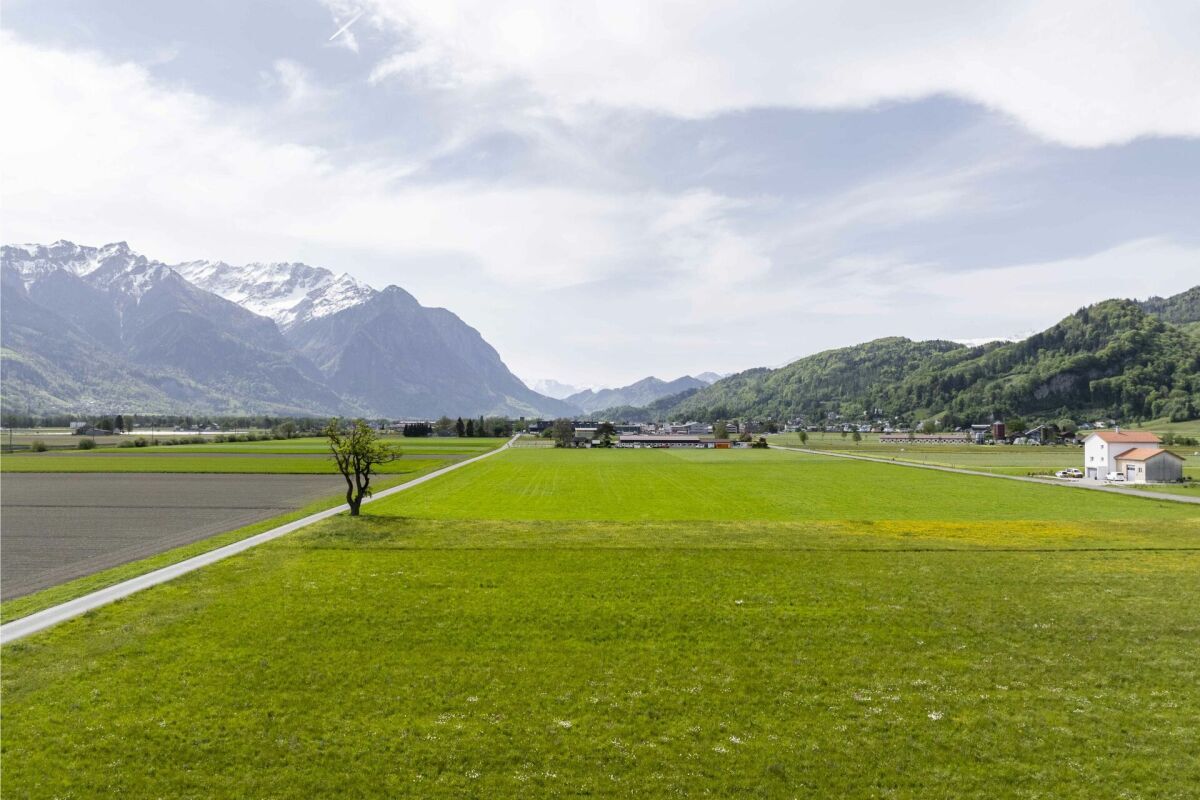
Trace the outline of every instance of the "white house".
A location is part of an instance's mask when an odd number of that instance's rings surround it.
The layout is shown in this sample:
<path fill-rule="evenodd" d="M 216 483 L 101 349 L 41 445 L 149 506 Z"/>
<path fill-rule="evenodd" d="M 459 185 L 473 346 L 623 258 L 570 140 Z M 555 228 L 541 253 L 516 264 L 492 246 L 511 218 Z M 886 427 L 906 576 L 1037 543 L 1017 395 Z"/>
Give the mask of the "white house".
<path fill-rule="evenodd" d="M 1154 434 L 1146 432 L 1130 432 L 1101 430 L 1091 434 L 1084 440 L 1084 473 L 1087 478 L 1104 479 L 1107 473 L 1118 471 L 1117 458 L 1122 454 L 1134 449 L 1143 448 L 1161 450 L 1161 439 Z"/>
<path fill-rule="evenodd" d="M 1116 458 L 1116 471 L 1124 473 L 1126 483 L 1173 482 L 1182 480 L 1184 458 L 1164 449 L 1153 447 L 1142 447 L 1125 451 Z"/>

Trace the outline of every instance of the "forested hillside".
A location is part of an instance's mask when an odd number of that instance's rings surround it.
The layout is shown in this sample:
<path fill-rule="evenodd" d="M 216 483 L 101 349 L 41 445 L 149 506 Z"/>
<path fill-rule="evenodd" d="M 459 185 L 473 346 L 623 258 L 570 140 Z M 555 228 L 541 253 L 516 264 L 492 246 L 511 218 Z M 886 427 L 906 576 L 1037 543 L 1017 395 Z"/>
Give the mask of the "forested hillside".
<path fill-rule="evenodd" d="M 968 349 L 949 341 L 916 342 L 900 337 L 892 337 L 814 354 L 777 370 L 757 369 L 733 375 L 695 393 L 671 408 L 675 416 L 708 419 L 748 416 L 780 418 L 795 416 L 811 417 L 830 410 L 857 417 L 877 406 L 887 389 L 936 355 Z"/>
<path fill-rule="evenodd" d="M 1200 347 L 1193 337 L 1129 301 L 1111 300 L 1078 311 L 1051 328 L 1022 341 L 936 357 L 885 393 L 882 406 L 894 413 L 910 412 L 925 414 L 948 412 L 965 419 L 980 419 L 1011 414 L 1046 415 L 1061 409 L 1077 415 L 1105 414 L 1124 419 L 1168 417 L 1177 420 L 1194 418 L 1200 405 Z"/>
<path fill-rule="evenodd" d="M 656 418 L 711 420 L 742 417 L 784 420 L 797 417 L 813 420 L 833 411 L 848 420 L 877 415 L 905 419 L 925 419 L 945 414 L 964 423 L 1020 415 L 1034 418 L 1108 416 L 1126 419 L 1166 417 L 1178 421 L 1200 417 L 1200 339 L 1193 332 L 1200 323 L 1200 290 L 1199 286 L 1176 296 L 1145 301 L 1110 300 L 1079 310 L 1047 330 L 1018 342 L 969 347 L 943 341 L 914 342 L 897 336 L 815 354 L 778 369 L 754 369 L 732 376 L 684 397 L 668 398 L 645 412 Z"/>

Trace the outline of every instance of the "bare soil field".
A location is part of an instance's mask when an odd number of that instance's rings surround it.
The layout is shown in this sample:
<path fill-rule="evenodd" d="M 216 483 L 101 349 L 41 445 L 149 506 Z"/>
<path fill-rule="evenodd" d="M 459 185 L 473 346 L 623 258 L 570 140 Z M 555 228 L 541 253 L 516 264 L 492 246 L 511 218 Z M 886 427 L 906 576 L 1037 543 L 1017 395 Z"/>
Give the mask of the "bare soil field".
<path fill-rule="evenodd" d="M 284 513 L 342 490 L 345 485 L 339 475 L 279 475 L 199 474 L 39 473 L 35 474 L 5 474 L 0 481 L 0 598 L 10 599 Z"/>

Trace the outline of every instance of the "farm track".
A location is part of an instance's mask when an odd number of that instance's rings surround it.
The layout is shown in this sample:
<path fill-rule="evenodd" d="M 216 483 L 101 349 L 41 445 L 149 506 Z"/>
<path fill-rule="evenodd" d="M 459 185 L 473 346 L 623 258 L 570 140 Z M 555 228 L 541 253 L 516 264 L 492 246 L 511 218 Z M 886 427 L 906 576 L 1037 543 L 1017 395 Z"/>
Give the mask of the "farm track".
<path fill-rule="evenodd" d="M 829 451 L 776 445 L 771 445 L 772 449 L 784 450 L 813 455 L 847 459 L 975 476 L 1004 479 L 1046 486 L 1056 486 L 1112 493 L 1153 500 L 1162 500 L 1190 504 L 1200 504 L 1200 498 L 1141 490 L 1118 486 L 1094 484 L 1082 481 L 1067 482 L 1027 476 L 1020 476 L 899 460 Z"/>

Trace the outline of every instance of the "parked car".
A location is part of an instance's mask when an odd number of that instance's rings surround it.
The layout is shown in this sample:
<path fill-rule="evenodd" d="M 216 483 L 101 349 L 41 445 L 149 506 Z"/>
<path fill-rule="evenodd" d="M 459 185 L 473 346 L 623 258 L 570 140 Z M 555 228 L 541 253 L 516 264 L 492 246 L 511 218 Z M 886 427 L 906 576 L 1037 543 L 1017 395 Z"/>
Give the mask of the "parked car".
<path fill-rule="evenodd" d="M 1110 472 L 1106 474 L 1106 480 L 1116 482 L 1124 482 L 1126 479 L 1124 473 L 1120 472 Z"/>
<path fill-rule="evenodd" d="M 1084 477 L 1082 471 L 1074 468 L 1067 468 L 1069 469 L 1060 470 L 1055 473 L 1056 477 L 1064 479 L 1076 479 Z"/>

